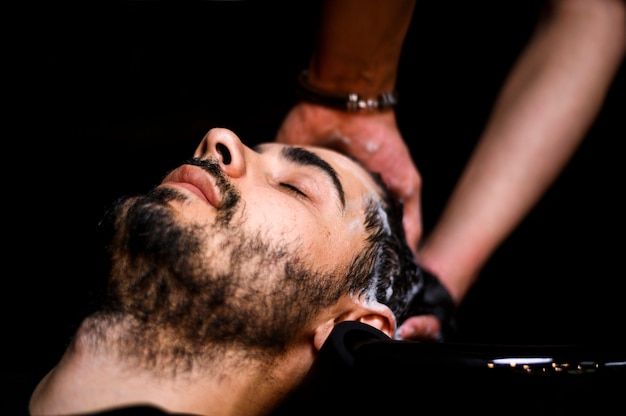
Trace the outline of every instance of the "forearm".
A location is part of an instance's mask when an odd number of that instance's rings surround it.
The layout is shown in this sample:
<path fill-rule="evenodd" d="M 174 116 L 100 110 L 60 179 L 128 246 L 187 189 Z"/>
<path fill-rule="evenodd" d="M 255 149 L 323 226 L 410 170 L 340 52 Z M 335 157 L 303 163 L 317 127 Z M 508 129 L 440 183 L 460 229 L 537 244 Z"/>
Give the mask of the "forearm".
<path fill-rule="evenodd" d="M 419 251 L 421 263 L 440 277 L 458 303 L 463 299 L 484 264 L 498 246 L 521 221 L 555 179 L 578 146 L 600 109 L 607 91 L 624 55 L 626 40 L 624 3 L 618 0 L 582 1 L 555 2 L 553 13 L 546 16 L 506 82 L 481 139 L 450 199 L 441 219 Z"/>
<path fill-rule="evenodd" d="M 400 56 L 404 39 L 411 20 L 416 0 L 396 0 L 385 2 L 374 0 L 325 0 L 322 10 L 322 24 L 319 29 L 317 43 L 310 62 L 308 82 L 317 88 L 338 93 L 346 93 L 355 92 L 365 96 L 376 96 L 382 92 L 393 91 L 395 87 Z"/>

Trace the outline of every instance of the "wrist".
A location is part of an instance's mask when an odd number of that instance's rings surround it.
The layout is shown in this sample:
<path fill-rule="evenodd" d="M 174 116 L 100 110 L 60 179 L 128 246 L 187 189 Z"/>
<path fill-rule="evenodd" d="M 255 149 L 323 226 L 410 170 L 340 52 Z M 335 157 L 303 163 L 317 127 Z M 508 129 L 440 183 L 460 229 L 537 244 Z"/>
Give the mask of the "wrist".
<path fill-rule="evenodd" d="M 389 110 L 396 106 L 398 101 L 398 94 L 395 90 L 382 92 L 378 94 L 362 94 L 356 91 L 346 92 L 337 92 L 324 89 L 313 85 L 309 82 L 307 70 L 303 70 L 298 77 L 296 88 L 296 94 L 303 100 L 327 107 L 349 112 L 377 112 Z"/>

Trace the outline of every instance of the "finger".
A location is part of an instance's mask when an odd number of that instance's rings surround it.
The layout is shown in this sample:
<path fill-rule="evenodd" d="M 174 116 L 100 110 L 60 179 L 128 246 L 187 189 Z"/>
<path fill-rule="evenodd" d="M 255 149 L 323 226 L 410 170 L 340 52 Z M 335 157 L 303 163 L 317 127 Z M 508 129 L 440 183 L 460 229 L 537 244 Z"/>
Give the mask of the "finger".
<path fill-rule="evenodd" d="M 433 315 L 421 315 L 409 318 L 396 330 L 395 338 L 401 340 L 417 340 L 434 341 L 438 339 L 439 334 L 441 327 L 439 320 Z"/>
<path fill-rule="evenodd" d="M 421 238 L 422 232 L 421 207 L 419 201 L 419 197 L 412 197 L 404 201 L 403 212 L 403 225 L 405 230 L 406 238 L 408 244 L 415 254 Z"/>
<path fill-rule="evenodd" d="M 387 173 L 387 177 L 392 174 L 397 175 L 387 179 L 390 185 L 390 190 L 398 200 L 402 202 L 403 206 L 403 223 L 407 242 L 415 254 L 419 243 L 422 232 L 422 223 L 420 194 L 421 188 L 421 179 L 418 173 L 411 175 L 404 172 L 396 172 Z M 406 170 L 415 168 L 409 165 Z M 398 180 L 398 178 L 403 178 L 403 180 Z"/>

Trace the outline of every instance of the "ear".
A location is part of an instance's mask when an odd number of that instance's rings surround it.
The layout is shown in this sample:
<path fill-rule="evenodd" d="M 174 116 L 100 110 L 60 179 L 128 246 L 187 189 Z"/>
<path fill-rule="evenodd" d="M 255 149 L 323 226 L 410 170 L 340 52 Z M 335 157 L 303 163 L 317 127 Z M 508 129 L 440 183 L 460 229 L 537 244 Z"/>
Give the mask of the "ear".
<path fill-rule="evenodd" d="M 332 315 L 326 320 L 322 322 L 316 327 L 314 337 L 314 343 L 315 349 L 319 351 L 331 332 L 335 325 L 344 321 L 358 321 L 369 325 L 381 331 L 392 339 L 396 328 L 396 320 L 394 315 L 390 308 L 375 301 L 371 302 L 365 302 L 360 299 L 351 299 L 345 299 L 339 303 L 337 313 Z"/>

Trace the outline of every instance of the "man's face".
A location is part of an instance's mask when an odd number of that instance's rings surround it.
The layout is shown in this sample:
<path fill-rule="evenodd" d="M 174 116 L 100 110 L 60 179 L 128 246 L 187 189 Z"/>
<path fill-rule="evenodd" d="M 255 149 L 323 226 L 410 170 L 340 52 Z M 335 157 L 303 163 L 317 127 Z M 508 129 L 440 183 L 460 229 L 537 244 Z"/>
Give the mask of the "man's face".
<path fill-rule="evenodd" d="M 264 144 L 252 149 L 247 147 L 229 130 L 213 129 L 207 135 L 196 151 L 194 157 L 218 162 L 220 169 L 211 173 L 199 166 L 183 165 L 166 176 L 161 186 L 174 189 L 183 195 L 183 199 L 170 202 L 182 221 L 209 226 L 229 219 L 231 226 L 238 227 L 252 234 L 257 234 L 268 241 L 274 241 L 290 248 L 297 257 L 328 272 L 341 267 L 362 247 L 366 235 L 364 228 L 364 208 L 368 199 L 380 200 L 378 187 L 367 172 L 355 162 L 336 152 L 321 148 L 297 148 L 275 143 Z M 239 195 L 239 202 L 232 208 L 225 199 L 235 198 L 228 193 Z M 219 182 L 228 183 L 230 191 L 220 189 Z"/>
<path fill-rule="evenodd" d="M 109 290 L 114 308 L 129 312 L 140 319 L 171 328 L 188 348 L 201 349 L 205 345 L 225 342 L 280 350 L 292 341 L 297 331 L 325 308 L 333 305 L 349 291 L 346 276 L 350 262 L 366 243 L 365 208 L 370 201 L 382 204 L 378 186 L 368 173 L 352 160 L 331 150 L 310 147 L 298 148 L 275 143 L 264 144 L 253 149 L 244 146 L 234 133 L 225 129 L 213 129 L 206 135 L 191 160 L 169 173 L 158 187 L 146 196 L 125 199 L 118 204 L 109 218 L 114 227 L 110 246 L 112 264 Z"/>

